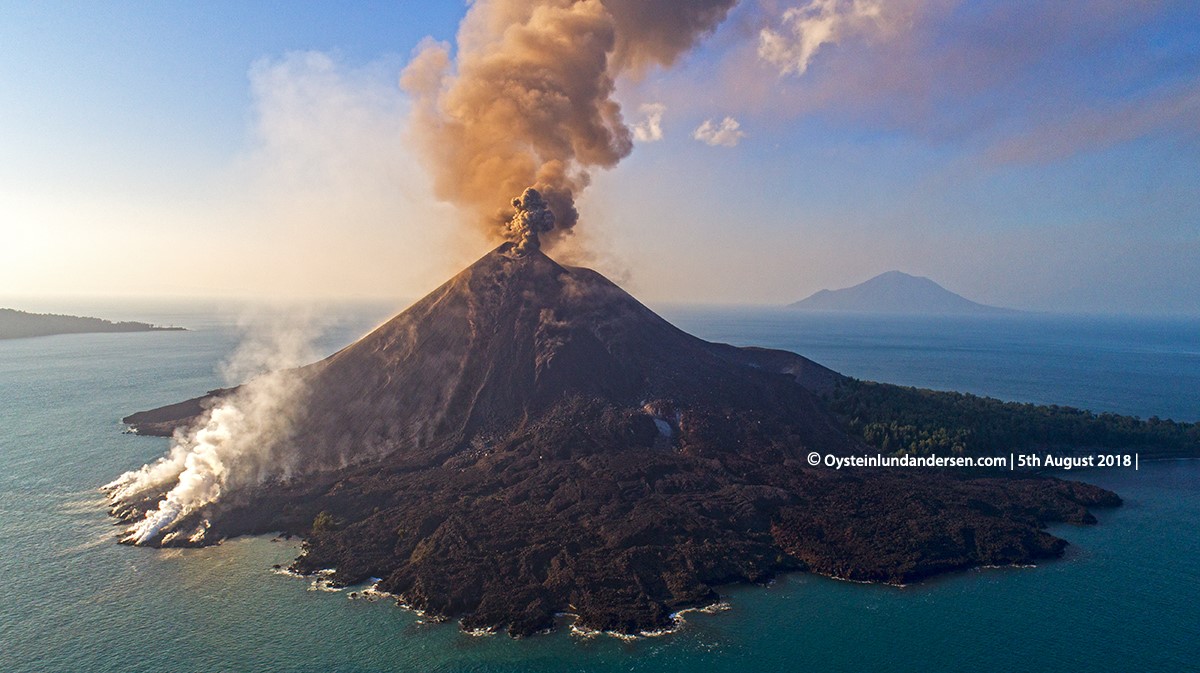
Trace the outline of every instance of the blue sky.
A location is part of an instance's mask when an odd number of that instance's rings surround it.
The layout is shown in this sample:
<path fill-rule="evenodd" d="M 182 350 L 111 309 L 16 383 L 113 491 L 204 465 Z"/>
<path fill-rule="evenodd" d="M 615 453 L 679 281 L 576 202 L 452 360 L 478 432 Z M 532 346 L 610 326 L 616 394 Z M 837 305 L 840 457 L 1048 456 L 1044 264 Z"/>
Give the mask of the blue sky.
<path fill-rule="evenodd" d="M 638 142 L 629 158 L 597 175 L 581 200 L 577 241 L 585 259 L 650 301 L 783 303 L 826 287 L 848 286 L 891 268 L 928 276 L 976 301 L 1054 311 L 1200 313 L 1200 9 L 1188 2 L 976 2 L 897 0 L 882 14 L 868 13 L 869 0 L 826 0 L 842 22 L 806 59 L 803 72 L 779 72 L 797 61 L 763 55 L 763 30 L 800 41 L 783 12 L 811 2 L 742 2 L 719 29 L 673 67 L 618 81 L 617 95 L 629 123 L 644 121 L 641 105 L 662 104 L 661 140 Z M 422 38 L 451 41 L 467 7 L 458 3 L 357 3 L 350 11 L 334 3 L 44 3 L 0 6 L 0 229 L 0 295 L 67 295 L 414 297 L 489 248 L 453 208 L 433 200 L 428 176 L 406 137 L 409 101 L 396 82 Z M 742 135 L 712 146 L 693 137 L 702 122 L 735 119 Z"/>

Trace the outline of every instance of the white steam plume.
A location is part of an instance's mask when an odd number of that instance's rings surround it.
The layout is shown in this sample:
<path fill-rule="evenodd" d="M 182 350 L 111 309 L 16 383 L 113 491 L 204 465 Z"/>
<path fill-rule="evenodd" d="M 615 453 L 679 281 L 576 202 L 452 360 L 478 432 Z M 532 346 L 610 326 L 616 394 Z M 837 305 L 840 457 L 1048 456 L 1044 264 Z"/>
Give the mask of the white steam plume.
<path fill-rule="evenodd" d="M 290 429 L 305 392 L 302 373 L 292 367 L 313 359 L 310 328 L 293 320 L 276 321 L 266 329 L 258 328 L 222 367 L 227 380 L 237 381 L 248 375 L 254 377 L 223 398 L 190 430 L 176 434 L 168 455 L 139 469 L 127 472 L 105 487 L 116 515 L 130 517 L 142 511 L 146 513 L 127 530 L 123 542 L 141 545 L 160 540 L 165 543 L 186 535 L 189 542 L 201 542 L 207 529 L 207 520 L 201 520 L 192 531 L 176 530 L 186 518 L 221 499 L 224 495 L 272 480 L 286 480 L 302 468 L 299 455 L 290 450 Z"/>

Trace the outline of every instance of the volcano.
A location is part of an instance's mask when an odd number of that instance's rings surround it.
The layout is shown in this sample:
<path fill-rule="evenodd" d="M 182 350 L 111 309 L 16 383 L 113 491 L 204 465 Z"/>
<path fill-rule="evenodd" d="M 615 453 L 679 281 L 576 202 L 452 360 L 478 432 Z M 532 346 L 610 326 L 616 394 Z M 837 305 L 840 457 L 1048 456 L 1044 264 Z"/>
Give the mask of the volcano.
<path fill-rule="evenodd" d="M 1037 477 L 987 478 L 948 470 L 842 469 L 810 464 L 810 454 L 875 454 L 827 409 L 825 397 L 847 379 L 795 353 L 710 343 L 678 330 L 596 271 L 558 264 L 536 247 L 505 243 L 368 335 L 332 356 L 292 372 L 305 391 L 294 400 L 287 432 L 278 438 L 292 468 L 225 491 L 221 498 L 182 513 L 173 526 L 203 534 L 146 537 L 152 545 L 209 544 L 231 536 L 282 531 L 304 536 L 304 550 L 292 567 L 301 574 L 327 570 L 334 584 L 351 585 L 379 577 L 376 588 L 436 617 L 459 618 L 464 628 L 505 629 L 518 636 L 552 628 L 557 614 L 573 614 L 580 626 L 629 634 L 669 627 L 680 609 L 715 603 L 720 585 L 766 581 L 779 572 L 804 570 L 850 580 L 900 583 L 971 566 L 1020 564 L 1061 554 L 1066 543 L 1043 530 L 1049 522 L 1094 523 L 1087 507 L 1119 504 L 1115 495 L 1087 484 Z M 236 388 L 133 415 L 124 420 L 142 434 L 165 434 L 203 422 Z M 113 513 L 132 524 L 152 511 L 166 487 L 115 505 Z"/>

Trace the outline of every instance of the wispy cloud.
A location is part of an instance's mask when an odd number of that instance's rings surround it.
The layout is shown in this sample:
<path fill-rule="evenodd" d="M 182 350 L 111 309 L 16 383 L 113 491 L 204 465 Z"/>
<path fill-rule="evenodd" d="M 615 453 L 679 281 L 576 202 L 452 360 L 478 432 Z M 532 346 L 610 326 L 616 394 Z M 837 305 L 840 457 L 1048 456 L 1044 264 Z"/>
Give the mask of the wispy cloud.
<path fill-rule="evenodd" d="M 740 123 L 732 117 L 727 116 L 721 122 L 716 123 L 711 119 L 705 120 L 693 133 L 693 138 L 712 146 L 735 147 L 746 134 L 740 128 Z"/>
<path fill-rule="evenodd" d="M 1167 87 L 1150 93 L 1141 99 L 1103 102 L 1073 110 L 1045 121 L 1024 132 L 1004 137 L 991 145 L 986 152 L 987 160 L 996 163 L 1046 163 L 1070 157 L 1085 151 L 1102 149 L 1157 133 L 1167 132 L 1200 141 L 1200 77 L 1182 85 Z"/>
<path fill-rule="evenodd" d="M 783 12 L 778 29 L 769 27 L 760 30 L 758 52 L 761 58 L 779 68 L 782 74 L 804 74 L 814 56 L 823 45 L 838 42 L 844 35 L 881 29 L 885 24 L 884 5 L 878 0 L 811 0 L 807 4 L 790 8 Z"/>
<path fill-rule="evenodd" d="M 650 103 L 639 106 L 639 111 L 642 115 L 642 119 L 631 125 L 635 140 L 644 143 L 660 141 L 663 137 L 662 119 L 667 107 L 661 103 Z"/>
<path fill-rule="evenodd" d="M 1150 135 L 1194 140 L 1198 119 L 1194 92 L 1199 63 L 1192 48 L 1184 46 L 1189 27 L 1180 23 L 1179 3 L 1102 0 L 1043 3 L 1018 6 L 998 0 L 805 0 L 767 19 L 755 45 L 745 47 L 725 61 L 722 78 L 737 116 L 763 115 L 783 120 L 817 116 L 838 127 L 900 133 L 937 145 L 958 147 L 994 162 L 1048 162 Z M 705 92 L 712 86 L 698 83 Z"/>
<path fill-rule="evenodd" d="M 231 170 L 229 195 L 239 200 L 232 217 L 243 225 L 236 239 L 240 251 L 228 260 L 240 284 L 287 295 L 297 291 L 312 292 L 401 293 L 420 286 L 458 261 L 429 251 L 450 249 L 446 242 L 461 234 L 453 211 L 434 200 L 429 180 L 406 143 L 409 103 L 395 82 L 399 64 L 385 61 L 352 68 L 333 56 L 318 52 L 297 52 L 255 63 L 249 74 L 253 98 L 251 144 Z M 328 268 L 330 273 L 314 276 L 311 268 Z M 289 261 L 264 265 L 266 259 Z"/>

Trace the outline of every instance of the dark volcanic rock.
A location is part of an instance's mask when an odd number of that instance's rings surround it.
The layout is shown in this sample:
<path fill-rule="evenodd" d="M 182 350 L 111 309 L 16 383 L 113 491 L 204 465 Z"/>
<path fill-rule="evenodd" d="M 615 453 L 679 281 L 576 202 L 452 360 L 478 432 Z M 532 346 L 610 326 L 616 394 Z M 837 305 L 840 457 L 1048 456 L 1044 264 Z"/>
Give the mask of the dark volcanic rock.
<path fill-rule="evenodd" d="M 520 256 L 504 245 L 377 330 L 326 360 L 299 370 L 308 388 L 294 431 L 294 448 L 315 468 L 299 477 L 227 497 L 202 513 L 211 523 L 208 539 L 281 530 L 306 536 L 305 550 L 294 566 L 304 573 L 334 567 L 333 581 L 347 585 L 380 576 L 380 588 L 436 615 L 461 618 L 466 627 L 505 627 L 517 635 L 551 627 L 555 613 L 572 612 L 588 627 L 628 632 L 669 626 L 674 611 L 714 601 L 717 587 L 733 582 L 761 582 L 782 571 L 805 569 L 841 578 L 899 583 L 980 564 L 1010 564 L 1059 555 L 1066 543 L 1043 531 L 1048 522 L 1090 523 L 1087 507 L 1119 504 L 1115 496 L 1094 486 L 1043 478 L 968 479 L 949 472 L 843 470 L 806 467 L 807 453 L 874 453 L 843 432 L 815 393 L 833 388 L 841 376 L 792 353 L 713 344 L 682 333 L 594 271 L 560 266 L 536 250 Z M 167 432 L 201 413 L 211 399 L 197 399 L 128 418 L 141 431 Z"/>
<path fill-rule="evenodd" d="M 231 391 L 229 388 L 209 391 L 206 395 L 147 411 L 137 412 L 123 418 L 122 422 L 130 426 L 139 434 L 151 436 L 171 437 L 176 429 L 190 424 L 209 408 L 212 402 Z"/>

